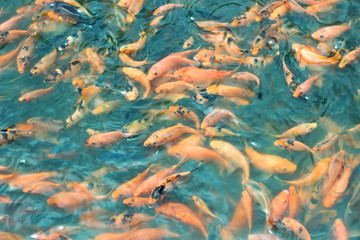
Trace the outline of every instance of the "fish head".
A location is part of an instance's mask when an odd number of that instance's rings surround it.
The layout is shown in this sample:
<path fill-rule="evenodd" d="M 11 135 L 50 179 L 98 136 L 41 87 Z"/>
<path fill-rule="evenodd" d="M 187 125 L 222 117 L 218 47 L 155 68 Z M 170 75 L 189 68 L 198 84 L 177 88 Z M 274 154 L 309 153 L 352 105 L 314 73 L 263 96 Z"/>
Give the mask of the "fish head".
<path fill-rule="evenodd" d="M 280 148 L 285 149 L 289 146 L 288 145 L 286 141 L 287 140 L 281 139 L 277 140 L 274 142 L 274 145 Z"/>
<path fill-rule="evenodd" d="M 302 86 L 298 86 L 294 92 L 293 95 L 293 97 L 298 98 L 298 97 L 302 97 L 304 94 Z"/>
<path fill-rule="evenodd" d="M 320 41 L 325 41 L 328 37 L 329 36 L 327 31 L 325 29 L 321 29 L 315 32 L 311 35 L 313 39 Z"/>
<path fill-rule="evenodd" d="M 292 45 L 292 50 L 295 52 L 299 51 L 303 46 L 303 45 L 295 43 Z"/>
<path fill-rule="evenodd" d="M 194 60 L 204 62 L 209 62 L 212 57 L 214 56 L 214 52 L 210 50 L 206 49 L 203 49 L 199 51 L 193 58 Z"/>
<path fill-rule="evenodd" d="M 247 20 L 247 16 L 244 14 L 242 15 L 241 15 L 235 18 L 234 19 L 231 23 L 231 26 L 246 26 L 248 22 Z"/>
<path fill-rule="evenodd" d="M 160 68 L 158 66 L 155 66 L 151 67 L 147 75 L 147 77 L 149 80 L 150 81 L 151 81 L 158 77 L 162 76 L 162 72 Z"/>
<path fill-rule="evenodd" d="M 18 100 L 21 102 L 25 102 L 30 101 L 30 97 L 29 99 L 28 97 L 24 95 L 25 96 L 21 96 Z"/>
<path fill-rule="evenodd" d="M 92 147 L 96 147 L 98 148 L 103 146 L 104 145 L 101 141 L 96 135 L 95 135 L 91 137 L 87 140 L 86 141 L 86 145 Z"/>

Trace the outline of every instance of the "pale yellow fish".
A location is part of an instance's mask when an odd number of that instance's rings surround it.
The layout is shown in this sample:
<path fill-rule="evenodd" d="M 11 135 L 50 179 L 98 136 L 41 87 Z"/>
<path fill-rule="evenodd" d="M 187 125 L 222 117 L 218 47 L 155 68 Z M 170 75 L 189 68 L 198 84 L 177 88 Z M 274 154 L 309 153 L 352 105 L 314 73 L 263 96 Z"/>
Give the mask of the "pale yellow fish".
<path fill-rule="evenodd" d="M 210 216 L 218 219 L 222 222 L 223 222 L 222 219 L 213 214 L 209 209 L 205 202 L 200 198 L 194 195 L 192 198 L 194 201 L 196 205 L 201 211 Z"/>

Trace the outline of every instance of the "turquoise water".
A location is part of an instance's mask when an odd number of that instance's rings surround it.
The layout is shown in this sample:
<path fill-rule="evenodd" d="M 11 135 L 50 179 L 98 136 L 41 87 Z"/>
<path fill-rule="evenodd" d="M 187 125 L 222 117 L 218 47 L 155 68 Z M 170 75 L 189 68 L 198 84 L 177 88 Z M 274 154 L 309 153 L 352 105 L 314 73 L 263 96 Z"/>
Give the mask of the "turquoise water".
<path fill-rule="evenodd" d="M 178 163 L 178 159 L 168 155 L 165 147 L 145 148 L 142 143 L 155 131 L 181 123 L 194 128 L 191 122 L 180 120 L 166 120 L 158 116 L 149 129 L 138 135 L 106 148 L 92 148 L 84 145 L 89 136 L 87 128 L 103 132 L 119 130 L 127 123 L 144 118 L 148 109 L 167 109 L 173 105 L 181 105 L 195 112 L 201 120 L 216 108 L 224 108 L 231 111 L 254 130 L 250 131 L 232 130 L 240 136 L 221 137 L 243 151 L 246 142 L 254 146 L 258 152 L 284 157 L 299 166 L 294 174 L 270 175 L 251 167 L 250 179 L 264 184 L 271 192 L 272 198 L 289 186 L 277 179 L 297 179 L 312 169 L 313 156 L 307 152 L 295 152 L 278 149 L 273 145 L 277 135 L 296 125 L 306 122 L 318 122 L 318 127 L 315 131 L 297 139 L 311 147 L 324 139 L 329 131 L 337 132 L 323 119 L 329 119 L 345 130 L 353 127 L 359 123 L 359 65 L 357 61 L 343 69 L 333 66 L 321 68 L 322 80 L 315 85 L 304 98 L 293 98 L 284 79 L 282 60 L 284 55 L 287 64 L 300 83 L 313 74 L 309 68 L 300 68 L 291 49 L 293 43 L 310 44 L 316 46 L 317 42 L 311 38 L 310 34 L 321 27 L 353 21 L 351 29 L 335 40 L 335 46 L 353 50 L 359 43 L 359 24 L 355 22 L 359 17 L 360 5 L 358 1 L 346 0 L 336 5 L 331 11 L 319 14 L 320 21 L 300 13 L 291 13 L 282 19 L 288 27 L 299 29 L 299 34 L 280 42 L 272 49 L 266 47 L 260 56 L 274 56 L 273 63 L 253 70 L 241 65 L 237 71 L 248 71 L 257 75 L 261 81 L 260 88 L 252 88 L 257 93 L 247 106 L 238 106 L 219 97 L 211 97 L 209 103 L 202 105 L 193 100 L 193 94 L 175 103 L 170 101 L 153 99 L 157 94 L 153 91 L 149 98 L 128 102 L 122 94 L 127 82 L 120 69 L 124 66 L 116 54 L 105 57 L 106 69 L 96 80 L 96 85 L 103 89 L 97 100 L 89 103 L 90 109 L 94 109 L 97 101 L 122 100 L 118 107 L 106 114 L 94 115 L 90 113 L 70 128 L 64 128 L 43 138 L 21 138 L 0 147 L 0 165 L 5 166 L 13 162 L 11 170 L 16 166 L 21 174 L 45 171 L 58 171 L 59 175 L 52 179 L 56 182 L 84 181 L 96 170 L 107 166 L 107 173 L 92 181 L 90 185 L 96 184 L 105 195 L 155 163 L 163 169 Z M 147 1 L 133 23 L 117 25 L 116 15 L 126 13 L 110 1 L 79 1 L 93 16 L 95 24 L 88 26 L 83 24 L 73 25 L 59 24 L 54 32 L 39 34 L 31 66 L 56 47 L 67 37 L 80 29 L 84 31 L 84 38 L 78 49 L 93 48 L 100 54 L 138 40 L 142 30 L 148 36 L 144 48 L 135 54 L 135 59 L 142 60 L 146 58 L 153 64 L 171 53 L 182 51 L 183 42 L 193 35 L 195 40 L 194 47 L 209 48 L 213 46 L 200 39 L 199 33 L 207 33 L 198 27 L 193 21 L 208 20 L 231 22 L 233 18 L 245 12 L 255 1 L 182 1 L 185 7 L 169 11 L 156 27 L 150 26 L 154 10 L 169 1 Z M 19 102 L 18 98 L 25 92 L 50 87 L 44 81 L 46 74 L 31 78 L 28 67 L 24 74 L 19 74 L 14 62 L 9 68 L 1 71 L 0 104 L 0 128 L 6 129 L 35 116 L 64 122 L 74 112 L 79 95 L 69 80 L 56 84 L 52 93 L 31 102 Z M 71 213 L 49 206 L 46 202 L 50 195 L 31 195 L 2 184 L 0 188 L 0 195 L 8 195 L 14 202 L 10 204 L 0 203 L 0 215 L 9 216 L 0 226 L 0 231 L 17 233 L 28 240 L 33 233 L 59 225 L 79 226 L 79 215 L 99 205 L 108 211 L 100 218 L 105 224 L 111 216 L 125 212 L 155 214 L 154 210 L 147 207 L 133 208 L 124 205 L 122 201 L 112 202 L 110 197 Z M 206 163 L 194 174 L 169 193 L 163 202 L 180 202 L 190 207 L 194 212 L 198 211 L 191 198 L 194 194 L 202 198 L 216 215 L 223 219 L 223 223 L 207 218 L 205 223 L 210 239 L 217 239 L 219 226 L 225 227 L 231 220 L 242 191 L 241 169 L 229 175 L 220 175 L 216 165 Z M 345 215 L 347 205 L 353 193 L 359 186 L 359 170 L 353 172 L 351 181 L 340 203 L 333 207 L 337 212 L 337 217 L 343 219 L 353 239 L 360 239 L 358 212 L 359 203 L 353 209 L 353 214 Z M 204 239 L 200 231 L 184 224 L 159 215 L 145 226 L 160 227 L 179 234 L 181 239 Z M 259 30 L 273 21 L 267 20 L 263 23 L 254 23 L 246 27 L 231 27 L 233 34 L 244 40 L 239 43 L 240 49 L 249 49 Z M 15 10 L 26 5 L 35 5 L 34 1 L 12 1 L 0 0 L 0 7 L 4 9 L 0 17 L 0 23 L 16 15 Z M 313 227 L 311 221 L 306 225 L 313 239 L 330 239 L 332 220 Z M 68 236 L 74 239 L 90 239 L 99 234 L 112 231 L 106 228 L 94 229 L 82 227 Z M 265 216 L 259 204 L 254 204 L 254 218 L 251 233 L 264 233 Z M 0 55 L 15 49 L 21 41 L 0 45 Z M 345 140 L 342 148 L 349 154 L 358 154 L 358 147 Z M 47 154 L 76 152 L 70 159 L 59 158 L 49 159 Z M 234 239 L 246 239 L 249 231 L 246 227 L 234 234 Z M 179 172 L 189 171 L 198 164 L 194 161 L 190 161 L 180 167 Z M 31 17 L 22 21 L 15 29 L 27 29 L 32 22 Z M 339 144 L 335 144 L 334 150 L 321 154 L 320 157 L 329 157 L 340 149 Z M 303 207 L 296 219 L 303 223 L 307 210 Z M 52 70 L 70 61 L 71 57 L 57 62 L 50 69 Z M 78 75 L 89 73 L 89 64 L 85 64 Z M 234 70 L 239 64 L 228 64 L 222 70 Z M 115 41 L 108 41 L 109 32 L 115 36 Z M 313 214 L 324 209 L 320 203 Z M 146 74 L 151 65 L 141 67 Z M 257 1 L 262 6 L 267 5 L 269 1 Z M 351 134 L 357 143 L 359 134 Z M 209 148 L 210 137 L 204 144 Z M 143 88 L 137 84 L 141 96 Z"/>

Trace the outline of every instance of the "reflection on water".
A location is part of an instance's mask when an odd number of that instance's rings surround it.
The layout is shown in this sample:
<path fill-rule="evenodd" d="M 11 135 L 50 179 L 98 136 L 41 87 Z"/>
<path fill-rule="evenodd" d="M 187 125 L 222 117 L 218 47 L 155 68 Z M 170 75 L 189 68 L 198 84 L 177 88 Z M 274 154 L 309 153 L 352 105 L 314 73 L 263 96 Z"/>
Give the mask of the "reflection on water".
<path fill-rule="evenodd" d="M 157 239 L 167 238 L 194 239 L 308 239 L 343 239 L 332 234 L 346 235 L 342 227 L 344 223 L 351 239 L 359 239 L 359 174 L 358 147 L 359 99 L 358 92 L 359 64 L 356 59 L 359 52 L 359 2 L 351 0 L 245 1 L 185 1 L 167 5 L 168 1 L 66 1 L 47 4 L 52 1 L 4 1 L 0 1 L 0 66 L 1 70 L 0 105 L 0 172 L 0 239 L 41 239 L 41 231 L 49 231 L 57 239 Z"/>

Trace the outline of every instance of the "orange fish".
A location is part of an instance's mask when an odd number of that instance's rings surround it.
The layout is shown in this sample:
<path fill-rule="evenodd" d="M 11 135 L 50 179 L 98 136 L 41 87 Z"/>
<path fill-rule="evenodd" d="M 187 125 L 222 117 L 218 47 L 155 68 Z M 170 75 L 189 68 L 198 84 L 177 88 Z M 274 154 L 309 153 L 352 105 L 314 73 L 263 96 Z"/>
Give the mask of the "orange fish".
<path fill-rule="evenodd" d="M 57 69 L 49 75 L 47 76 L 45 80 L 46 82 L 55 83 L 63 81 L 76 75 L 80 70 L 82 66 L 82 62 L 78 60 L 77 60 L 70 62 Z"/>
<path fill-rule="evenodd" d="M 169 3 L 171 4 L 166 4 L 161 6 L 154 11 L 153 15 L 157 16 L 158 15 L 164 15 L 164 13 L 172 9 L 180 7 L 184 7 L 184 5 L 183 4 Z"/>
<path fill-rule="evenodd" d="M 271 224 L 273 224 L 279 220 L 279 218 L 283 216 L 288 207 L 289 200 L 289 192 L 288 190 L 284 190 L 281 192 L 272 200 L 271 205 L 271 209 L 270 213 L 269 222 Z"/>
<path fill-rule="evenodd" d="M 322 152 L 328 149 L 334 145 L 335 143 L 339 138 L 341 134 L 341 132 L 339 133 L 335 133 L 329 132 L 327 136 L 326 136 L 324 140 L 318 143 L 313 147 L 313 151 L 318 152 Z"/>
<path fill-rule="evenodd" d="M 234 18 L 235 19 L 231 22 L 231 26 L 247 26 L 251 23 L 255 21 L 256 17 L 258 16 L 259 10 L 258 4 L 254 5 L 256 6 L 251 7 L 248 11 L 241 15 Z"/>
<path fill-rule="evenodd" d="M 239 135 L 229 130 L 224 128 L 212 127 L 205 127 L 207 128 L 202 128 L 201 131 L 200 131 L 203 136 L 208 137 L 216 137 L 233 136 L 237 136 Z"/>
<path fill-rule="evenodd" d="M 256 75 L 249 72 L 237 72 L 231 76 L 234 79 L 244 81 L 255 81 L 259 87 L 260 83 L 260 80 Z"/>
<path fill-rule="evenodd" d="M 181 93 L 187 90 L 197 91 L 196 90 L 198 89 L 192 85 L 186 82 L 180 81 L 175 81 L 173 82 L 164 83 L 158 86 L 155 90 L 158 93 Z"/>
<path fill-rule="evenodd" d="M 200 230 L 207 239 L 208 235 L 208 234 L 205 227 L 199 218 L 193 213 L 191 209 L 184 205 L 179 203 L 173 203 L 169 202 L 164 204 L 160 206 L 155 209 L 156 212 L 165 216 L 166 217 L 175 219 L 196 228 Z"/>
<path fill-rule="evenodd" d="M 183 49 L 186 49 L 192 47 L 194 44 L 194 39 L 191 35 L 191 37 L 185 41 L 183 45 Z"/>
<path fill-rule="evenodd" d="M 42 194 L 47 193 L 52 191 L 56 188 L 62 187 L 64 183 L 65 179 L 64 180 L 62 183 L 44 182 L 46 181 L 37 182 L 28 186 L 23 189 L 23 192 L 27 193 L 36 194 Z"/>
<path fill-rule="evenodd" d="M 84 98 L 82 97 L 81 96 L 78 100 L 78 102 L 74 112 L 71 116 L 66 119 L 66 123 L 65 124 L 66 128 L 68 128 L 72 126 L 78 122 L 87 114 L 88 110 L 87 104 Z M 91 88 L 89 86 L 89 89 L 88 87 L 84 93 L 84 91 L 85 89 L 82 90 L 82 95 L 89 92 L 86 91 Z M 92 87 L 91 89 L 93 89 Z"/>
<path fill-rule="evenodd" d="M 351 51 L 344 56 L 342 58 L 339 64 L 339 68 L 343 68 L 347 65 L 350 64 L 359 56 L 360 52 L 360 47 L 357 47 L 357 48 Z"/>
<path fill-rule="evenodd" d="M 312 153 L 317 159 L 321 160 L 311 148 L 300 142 L 295 140 L 289 139 L 283 138 L 285 139 L 280 139 L 275 141 L 274 144 L 276 146 L 283 149 L 295 151 L 308 151 Z"/>
<path fill-rule="evenodd" d="M 0 231 L 0 239 L 9 240 L 24 240 L 26 239 L 21 236 L 17 234 L 8 232 L 4 232 Z"/>
<path fill-rule="evenodd" d="M 276 228 L 277 226 L 278 231 L 283 231 L 284 228 L 286 230 L 284 231 L 289 231 L 294 234 L 300 239 L 305 240 L 311 240 L 311 238 L 306 228 L 299 222 L 294 219 L 285 217 L 281 218 L 280 218 L 278 222 L 275 223 Z"/>
<path fill-rule="evenodd" d="M 110 111 L 116 108 L 122 101 L 120 100 L 112 100 L 114 101 L 109 101 L 102 104 L 96 108 L 92 111 L 92 114 L 96 115 L 109 112 Z"/>
<path fill-rule="evenodd" d="M 195 21 L 195 24 L 199 27 L 209 31 L 212 31 L 227 27 L 230 27 L 230 25 L 229 23 L 225 23 L 217 21 L 209 20 L 205 20 L 203 21 Z"/>
<path fill-rule="evenodd" d="M 304 135 L 313 131 L 317 126 L 317 124 L 315 123 L 305 123 L 296 126 L 290 129 L 279 135 L 276 135 L 277 138 L 293 138 L 299 136 Z"/>
<path fill-rule="evenodd" d="M 178 117 L 182 118 L 186 118 L 194 122 L 196 126 L 197 129 L 201 128 L 200 127 L 200 121 L 198 116 L 193 112 L 182 106 L 170 106 L 169 109 L 169 111 L 173 113 Z"/>
<path fill-rule="evenodd" d="M 213 50 L 205 49 L 201 49 L 193 58 L 194 60 L 202 62 L 211 62 L 213 60 L 214 56 L 214 54 L 215 54 Z"/>
<path fill-rule="evenodd" d="M 121 131 L 110 131 L 112 132 L 100 133 L 96 134 L 90 137 L 86 142 L 88 146 L 96 147 L 98 147 L 96 148 L 109 146 L 115 144 L 120 141 L 126 138 L 128 138 L 135 135 L 132 133 L 128 133 Z"/>
<path fill-rule="evenodd" d="M 327 172 L 329 163 L 332 160 L 329 158 L 324 158 L 324 159 L 316 163 L 316 164 L 312 172 L 297 180 L 289 181 L 283 181 L 285 182 L 292 185 L 299 186 L 306 186 L 313 185 L 319 181 Z"/>
<path fill-rule="evenodd" d="M 315 82 L 319 77 L 319 75 L 313 77 L 311 77 L 306 80 L 306 81 L 299 85 L 297 87 L 294 93 L 293 92 L 293 97 L 297 97 L 296 98 L 304 96 L 310 89 Z"/>
<path fill-rule="evenodd" d="M 3 44 L 11 42 L 18 39 L 22 37 L 30 34 L 30 31 L 26 30 L 9 30 L 11 31 L 1 32 L 0 35 L 0 44 Z"/>
<path fill-rule="evenodd" d="M 124 204 L 131 207 L 148 207 L 149 202 L 150 198 L 136 197 L 130 197 L 132 198 L 128 198 L 123 200 L 123 204 Z"/>
<path fill-rule="evenodd" d="M 154 228 L 145 228 L 135 231 L 128 236 L 125 240 L 158 240 L 166 238 L 178 238 L 180 237 L 178 234 L 168 231 L 160 229 Z"/>
<path fill-rule="evenodd" d="M 150 26 L 157 26 L 159 24 L 160 20 L 164 18 L 164 15 L 161 15 L 156 17 L 150 22 Z"/>
<path fill-rule="evenodd" d="M 336 240 L 347 240 L 349 239 L 349 235 L 348 230 L 347 230 L 345 225 L 342 220 L 338 218 L 339 219 L 336 219 L 332 228 L 333 235 L 335 239 Z"/>
<path fill-rule="evenodd" d="M 134 0 L 118 0 L 120 1 L 116 4 L 119 6 L 123 8 L 128 8 L 130 5 Z"/>
<path fill-rule="evenodd" d="M 275 22 L 280 22 L 281 20 L 281 18 L 290 13 L 290 8 L 286 5 L 281 5 L 283 6 L 276 7 L 270 14 L 269 19 L 272 20 L 277 21 Z"/>
<path fill-rule="evenodd" d="M 150 146 L 154 147 L 155 146 L 160 146 L 165 144 L 168 142 L 178 138 L 185 133 L 198 134 L 199 136 L 199 133 L 195 130 L 189 127 L 183 125 L 179 123 L 179 124 L 176 125 L 171 127 L 159 130 L 154 133 L 144 142 L 144 146 L 146 147 Z"/>
<path fill-rule="evenodd" d="M 138 96 L 138 92 L 139 92 L 137 88 L 129 82 L 128 81 L 126 85 L 123 93 L 125 97 L 128 101 L 132 101 L 136 100 Z"/>
<path fill-rule="evenodd" d="M 0 203 L 13 203 L 13 202 L 9 196 L 7 195 L 1 195 L 0 198 Z"/>
<path fill-rule="evenodd" d="M 20 102 L 26 102 L 34 100 L 43 96 L 51 93 L 52 92 L 54 87 L 52 86 L 46 89 L 39 89 L 34 91 L 28 92 L 21 96 L 19 99 Z"/>
<path fill-rule="evenodd" d="M 93 49 L 87 48 L 85 52 L 86 52 L 87 59 L 94 69 L 100 74 L 104 72 L 105 70 L 105 65 L 99 55 L 92 50 Z"/>
<path fill-rule="evenodd" d="M 254 150 L 246 144 L 245 149 L 246 154 L 247 154 L 251 161 L 252 165 L 261 170 L 271 173 L 275 173 L 279 174 L 290 173 L 294 172 L 296 170 L 297 166 L 293 163 L 284 158 L 278 156 L 272 155 L 268 155 L 259 153 Z"/>
<path fill-rule="evenodd" d="M 296 214 L 297 215 L 299 208 L 299 206 L 300 202 L 299 197 L 294 186 L 291 185 L 289 188 L 289 218 L 295 218 Z"/>
<path fill-rule="evenodd" d="M 262 9 L 260 9 L 257 17 L 255 17 L 255 21 L 259 22 L 268 18 L 269 18 L 271 13 L 277 8 L 283 5 L 283 2 L 281 1 L 276 1 L 274 2 L 273 2 L 268 5 L 267 5 Z"/>
<path fill-rule="evenodd" d="M 230 120 L 236 124 L 239 125 L 239 121 L 237 117 L 231 112 L 225 109 L 220 109 L 216 108 L 215 110 L 207 115 L 206 115 L 201 124 L 201 128 L 203 129 L 204 128 L 209 127 L 214 125 L 221 120 L 225 119 L 229 119 Z"/>
<path fill-rule="evenodd" d="M 347 24 L 343 25 L 337 25 L 325 27 L 320 29 L 316 31 L 311 35 L 313 39 L 326 42 L 327 41 L 331 41 L 337 38 L 338 36 L 347 31 L 351 28 L 351 26 Z"/>
<path fill-rule="evenodd" d="M 30 73 L 34 76 L 36 76 L 47 71 L 53 63 L 54 63 L 58 56 L 58 52 L 56 49 L 51 52 L 43 57 L 39 62 L 34 65 L 34 66 L 30 71 Z"/>
<path fill-rule="evenodd" d="M 131 196 L 136 189 L 145 179 L 152 166 L 150 166 L 150 167 L 141 173 L 140 173 L 134 178 L 120 185 L 112 194 L 112 201 L 114 202 L 118 199 Z"/>
<path fill-rule="evenodd" d="M 22 47 L 22 44 L 18 44 L 20 45 L 14 50 L 6 54 L 0 56 L 0 67 L 4 66 L 10 63 L 11 60 L 15 58 L 15 56 L 17 56 Z"/>
<path fill-rule="evenodd" d="M 132 233 L 136 231 L 140 227 L 136 227 L 131 230 L 126 232 L 118 233 L 105 233 L 98 235 L 93 239 L 95 240 L 117 240 L 122 239 L 120 240 L 127 238 Z M 128 1 L 130 0 L 126 0 Z"/>
<path fill-rule="evenodd" d="M 167 169 L 162 170 L 158 172 L 139 184 L 139 185 L 134 192 L 133 195 L 135 197 L 146 195 L 149 195 L 154 188 L 159 184 L 160 184 L 163 179 L 170 174 L 177 168 L 183 164 L 184 162 L 185 161 L 180 161 L 179 163 Z"/>
<path fill-rule="evenodd" d="M 249 90 L 242 88 L 220 84 L 218 85 L 211 85 L 211 86 L 207 88 L 207 93 L 215 95 L 219 95 L 225 97 L 231 97 L 246 98 L 250 98 L 254 97 L 255 93 L 250 90 Z"/>
<path fill-rule="evenodd" d="M 20 73 L 24 73 L 25 69 L 29 66 L 31 58 L 35 49 L 35 42 L 37 35 L 37 33 L 35 33 L 30 36 L 30 37 L 26 39 L 23 46 L 18 55 L 17 60 L 18 72 Z"/>
<path fill-rule="evenodd" d="M 12 165 L 14 161 L 13 161 L 7 166 L 1 166 L 0 164 L 0 171 L 8 171 L 9 169 Z"/>
<path fill-rule="evenodd" d="M 210 84 L 221 81 L 228 76 L 232 75 L 237 69 L 236 69 L 232 71 L 219 71 L 215 69 L 205 69 L 193 67 L 186 67 L 176 70 L 174 73 L 174 75 L 178 80 L 187 82 L 194 85 L 196 87 L 198 87 L 205 88 L 210 86 Z"/>
<path fill-rule="evenodd" d="M 244 228 L 247 222 L 247 211 L 246 211 L 242 201 L 240 201 L 237 205 L 234 211 L 234 213 L 232 219 L 228 225 L 227 224 L 226 230 L 233 233 L 236 232 L 240 231 L 243 227 Z"/>
<path fill-rule="evenodd" d="M 122 46 L 119 51 L 122 53 L 124 53 L 130 55 L 142 49 L 144 47 L 147 37 L 146 39 L 146 34 L 145 32 L 141 32 L 139 40 L 133 43 L 130 43 Z M 134 0 L 135 2 L 138 0 Z"/>
<path fill-rule="evenodd" d="M 295 52 L 295 56 L 297 60 L 299 63 L 300 67 L 308 65 L 311 65 L 324 66 L 337 64 L 341 58 L 341 56 L 338 52 L 332 57 L 328 58 L 321 55 L 309 48 L 304 45 L 293 43 L 292 48 Z"/>
<path fill-rule="evenodd" d="M 17 24 L 21 22 L 25 16 L 25 14 L 22 14 L 15 16 L 4 22 L 0 24 L 0 33 L 3 33 L 8 31 L 14 28 Z"/>
<path fill-rule="evenodd" d="M 246 190 L 244 190 L 241 195 L 241 202 L 244 207 L 246 213 L 246 217 L 248 224 L 250 232 L 252 227 L 253 211 L 253 201 L 249 194 Z"/>
<path fill-rule="evenodd" d="M 247 159 L 236 147 L 229 143 L 224 141 L 216 140 L 211 140 L 210 145 L 213 149 L 227 160 L 232 163 L 237 167 L 241 168 L 243 170 L 244 174 L 244 179 L 248 181 L 250 174 L 250 169 L 249 164 Z"/>
<path fill-rule="evenodd" d="M 344 1 L 342 0 L 327 0 L 325 1 L 318 1 L 318 3 L 313 3 L 314 5 L 309 6 L 305 9 L 309 12 L 316 14 L 316 13 L 325 12 L 333 9 L 334 7 L 333 5 L 337 3 Z"/>
<path fill-rule="evenodd" d="M 133 67 L 138 67 L 148 64 L 147 59 L 147 57 L 145 60 L 141 61 L 136 61 L 133 59 L 128 55 L 124 53 L 119 52 L 121 53 L 119 53 L 119 58 L 125 65 Z"/>
<path fill-rule="evenodd" d="M 267 26 L 264 27 L 256 37 L 253 43 L 252 44 L 251 52 L 254 56 L 261 52 L 263 48 L 266 44 L 266 41 L 268 36 L 267 32 L 271 30 L 273 25 L 267 25 Z M 278 25 L 279 24 L 274 24 L 274 25 Z"/>
<path fill-rule="evenodd" d="M 155 218 L 156 216 L 155 217 L 140 213 L 124 213 L 119 215 L 118 215 L 110 218 L 107 224 L 108 227 L 113 228 L 126 228 L 134 226 L 141 224 L 139 223 L 147 222 Z"/>
<path fill-rule="evenodd" d="M 28 187 L 28 186 L 55 176 L 58 175 L 58 172 L 52 171 L 54 172 L 42 172 L 34 173 L 23 175 L 21 175 L 14 179 L 9 182 L 8 185 L 12 188 L 24 189 L 24 188 Z"/>
<path fill-rule="evenodd" d="M 125 67 L 123 69 L 122 67 L 122 72 L 132 80 L 133 80 L 139 83 L 145 88 L 145 92 L 143 98 L 147 98 L 151 91 L 151 85 L 149 80 L 145 74 L 140 70 L 135 68 Z"/>
<path fill-rule="evenodd" d="M 283 66 L 286 82 L 291 92 L 294 92 L 298 86 L 299 84 L 296 82 L 293 74 L 287 66 L 285 62 L 285 56 L 284 54 L 283 61 Z"/>
<path fill-rule="evenodd" d="M 132 0 L 128 8 L 128 13 L 129 13 L 126 19 L 126 21 L 130 23 L 134 21 L 135 20 L 135 16 L 139 13 L 146 1 L 144 0 Z"/>

